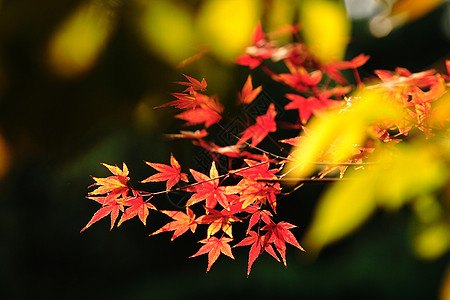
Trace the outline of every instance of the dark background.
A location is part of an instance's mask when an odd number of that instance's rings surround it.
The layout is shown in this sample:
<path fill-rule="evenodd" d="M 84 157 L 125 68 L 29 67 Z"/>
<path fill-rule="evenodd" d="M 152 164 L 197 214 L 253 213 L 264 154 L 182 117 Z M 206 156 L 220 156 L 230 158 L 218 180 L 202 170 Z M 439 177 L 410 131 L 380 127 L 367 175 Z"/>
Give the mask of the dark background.
<path fill-rule="evenodd" d="M 221 256 L 206 275 L 207 256 L 189 259 L 199 246 L 189 233 L 170 243 L 170 234 L 147 236 L 169 220 L 163 215 L 151 211 L 146 229 L 138 220 L 132 220 L 109 232 L 109 221 L 102 220 L 81 234 L 81 230 L 98 208 L 98 204 L 85 198 L 92 181 L 89 175 L 106 177 L 107 171 L 100 163 L 119 164 L 127 162 L 134 184 L 154 173 L 142 160 L 167 163 L 172 151 L 184 168 L 199 168 L 197 148 L 186 142 L 165 140 L 162 134 L 178 132 L 181 122 L 173 120 L 171 109 L 151 111 L 151 107 L 164 103 L 171 99 L 168 93 L 181 90 L 172 82 L 182 80 L 181 71 L 196 77 L 206 76 L 194 67 L 178 70 L 147 50 L 129 22 L 133 8 L 127 1 L 116 7 L 117 25 L 106 48 L 89 71 L 74 78 L 64 78 L 53 73 L 46 64 L 42 54 L 46 43 L 56 27 L 80 1 L 46 1 L 2 0 L 0 11 L 0 131 L 10 152 L 9 167 L 0 181 L 0 281 L 2 299 L 78 299 L 82 298 L 173 299 L 248 297 L 256 298 L 309 299 L 433 299 L 437 297 L 448 255 L 430 262 L 416 259 L 410 245 L 410 212 L 407 208 L 393 213 L 379 212 L 355 234 L 326 249 L 314 258 L 291 247 L 287 249 L 288 265 L 287 269 L 264 253 L 255 263 L 250 278 L 246 278 L 248 248 L 234 250 L 236 261 Z M 433 67 L 444 73 L 444 62 L 450 51 L 450 40 L 444 33 L 442 20 L 449 19 L 449 6 L 448 2 L 429 14 L 394 31 L 388 37 L 379 39 L 370 36 L 364 20 L 355 21 L 352 39 L 348 51 L 349 58 L 363 52 L 372 58 L 361 71 L 367 77 L 376 69 L 392 69 L 399 65 L 415 71 Z M 280 219 L 299 225 L 294 232 L 300 240 L 310 219 L 317 197 L 325 186 L 313 185 L 300 190 L 279 204 Z M 220 68 L 224 68 L 231 84 L 220 96 L 225 103 L 230 103 L 249 72 L 246 68 L 223 64 L 205 57 Z M 161 197 L 155 200 L 157 207 L 171 209 L 165 198 Z M 280 93 L 267 83 L 266 93 L 273 98 Z M 256 70 L 253 76 L 262 84 L 269 79 Z M 204 233 L 200 229 L 196 239 Z"/>

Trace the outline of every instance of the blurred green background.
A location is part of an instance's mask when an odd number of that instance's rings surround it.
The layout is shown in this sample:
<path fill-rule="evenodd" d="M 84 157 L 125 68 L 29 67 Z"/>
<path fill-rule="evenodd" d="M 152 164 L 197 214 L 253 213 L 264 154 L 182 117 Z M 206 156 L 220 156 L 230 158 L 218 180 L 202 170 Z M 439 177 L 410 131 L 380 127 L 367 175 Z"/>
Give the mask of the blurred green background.
<path fill-rule="evenodd" d="M 0 0 L 0 286 L 4 299 L 72 299 L 89 298 L 163 299 L 224 298 L 237 297 L 297 299 L 437 299 L 450 255 L 428 261 L 416 258 L 411 247 L 411 214 L 408 208 L 391 213 L 379 212 L 355 234 L 324 250 L 316 258 L 288 247 L 288 269 L 264 254 L 255 262 L 250 277 L 246 278 L 248 248 L 235 249 L 236 262 L 221 256 L 209 273 L 205 275 L 206 257 L 188 259 L 200 247 L 192 236 L 186 235 L 170 243 L 170 235 L 146 236 L 168 221 L 166 217 L 154 212 L 150 214 L 147 229 L 135 219 L 110 232 L 108 221 L 103 220 L 82 234 L 78 233 L 98 208 L 97 203 L 84 198 L 92 181 L 89 175 L 106 177 L 107 171 L 100 163 L 119 164 L 127 162 L 134 184 L 149 176 L 152 171 L 142 160 L 167 163 L 172 152 L 184 168 L 200 169 L 197 148 L 185 141 L 165 140 L 163 134 L 179 132 L 181 122 L 174 119 L 171 109 L 151 109 L 172 99 L 170 93 L 181 89 L 172 82 L 183 80 L 181 73 L 208 80 L 208 94 L 218 94 L 225 106 L 232 105 L 250 70 L 230 62 L 247 46 L 251 31 L 259 19 L 267 31 L 297 20 L 301 1 L 215 0 L 178 1 L 100 0 L 83 1 L 53 0 Z M 346 54 L 349 59 L 362 52 L 372 57 L 360 73 L 366 77 L 376 69 L 392 69 L 399 65 L 416 72 L 431 67 L 445 73 L 444 62 L 450 53 L 450 2 L 434 0 L 429 8 L 419 7 L 421 1 L 409 1 L 410 17 L 377 19 L 388 1 L 344 1 L 352 25 L 351 36 Z M 300 226 L 294 232 L 300 239 L 310 221 L 317 198 L 325 186 L 312 184 L 279 202 L 279 218 Z M 256 85 L 262 84 L 268 95 L 275 99 L 283 93 L 258 69 L 252 72 Z M 207 49 L 209 53 L 186 66 L 176 67 L 183 60 Z M 158 208 L 172 209 L 165 197 L 154 199 Z M 406 9 L 399 5 L 390 10 L 392 14 Z"/>

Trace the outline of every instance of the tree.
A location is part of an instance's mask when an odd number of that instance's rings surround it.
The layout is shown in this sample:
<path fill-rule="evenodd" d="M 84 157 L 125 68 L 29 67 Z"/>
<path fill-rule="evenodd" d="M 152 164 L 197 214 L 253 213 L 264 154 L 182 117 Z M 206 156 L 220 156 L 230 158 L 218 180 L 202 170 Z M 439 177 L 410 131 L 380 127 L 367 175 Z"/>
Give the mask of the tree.
<path fill-rule="evenodd" d="M 292 89 L 285 96 L 290 102 L 283 107 L 276 103 L 264 103 L 265 111 L 252 120 L 247 111 L 258 99 L 263 87 L 254 88 L 250 74 L 238 96 L 238 103 L 246 114 L 245 129 L 237 135 L 228 132 L 234 139 L 234 143 L 219 145 L 207 136 L 211 128 L 217 127 L 227 131 L 221 124 L 226 112 L 218 97 L 207 94 L 207 82 L 185 75 L 184 90 L 173 94 L 176 99 L 159 107 L 172 107 L 180 111 L 175 117 L 186 122 L 185 126 L 195 126 L 196 131 L 183 131 L 171 137 L 191 140 L 193 144 L 206 150 L 212 158 L 208 175 L 192 169 L 186 174 L 174 156 L 170 154 L 170 165 L 148 162 L 147 164 L 158 172 L 140 183 L 168 181 L 165 190 L 153 192 L 142 191 L 129 184 L 129 172 L 125 162 L 122 168 L 104 164 L 113 175 L 106 178 L 93 178 L 95 188 L 87 197 L 103 205 L 81 231 L 110 214 L 112 229 L 121 213 L 118 226 L 137 215 L 145 226 L 150 211 L 159 211 L 151 201 L 160 195 L 180 191 L 190 194 L 183 211 L 160 211 L 173 219 L 151 235 L 174 230 L 172 240 L 189 231 L 194 233 L 199 225 L 207 225 L 207 237 L 198 241 L 204 244 L 191 258 L 208 253 L 208 272 L 221 253 L 234 259 L 230 243 L 235 241 L 232 228 L 240 223 L 246 223 L 247 232 L 234 246 L 250 246 L 247 276 L 257 257 L 265 251 L 286 266 L 286 243 L 304 250 L 291 231 L 296 226 L 284 221 L 275 221 L 277 204 L 281 197 L 300 188 L 307 182 L 322 181 L 334 182 L 320 201 L 311 225 L 304 240 L 306 250 L 314 252 L 352 232 L 367 219 L 379 207 L 390 210 L 411 204 L 420 224 L 413 241 L 418 255 L 429 259 L 446 253 L 450 245 L 445 189 L 450 175 L 449 137 L 450 103 L 447 92 L 450 76 L 430 70 L 414 73 L 402 68 L 375 71 L 375 76 L 361 80 L 357 70 L 370 59 L 362 53 L 349 61 L 326 59 L 325 51 L 318 57 L 298 35 L 299 26 L 284 26 L 283 33 L 294 37 L 293 41 L 280 46 L 263 31 L 259 23 L 251 36 L 251 45 L 234 61 L 251 69 L 260 68 L 273 80 Z M 271 134 L 284 128 L 295 129 L 300 135 L 278 141 L 273 140 Z M 282 143 L 292 148 L 284 154 L 269 152 L 260 147 L 263 141 L 272 142 L 283 152 Z M 276 116 L 285 110 L 298 110 L 298 119 L 294 122 L 285 122 Z M 352 70 L 356 84 L 351 84 L 342 74 L 342 70 Z M 438 213 L 437 217 L 432 219 L 422 217 L 431 206 Z M 282 64 L 286 71 L 276 72 L 268 61 Z M 450 61 L 446 61 L 447 73 L 450 73 Z"/>

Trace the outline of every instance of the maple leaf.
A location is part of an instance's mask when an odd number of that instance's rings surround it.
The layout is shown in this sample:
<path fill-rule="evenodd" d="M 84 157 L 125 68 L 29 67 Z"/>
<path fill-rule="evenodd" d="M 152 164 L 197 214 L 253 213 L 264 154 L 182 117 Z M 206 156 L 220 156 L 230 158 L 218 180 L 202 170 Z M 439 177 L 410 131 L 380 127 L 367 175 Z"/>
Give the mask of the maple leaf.
<path fill-rule="evenodd" d="M 111 219 L 111 223 L 110 230 L 114 227 L 114 224 L 118 216 L 120 211 L 124 212 L 123 202 L 127 199 L 115 197 L 111 197 L 107 196 L 108 197 L 88 197 L 88 198 L 98 202 L 103 205 L 93 216 L 87 224 L 80 232 L 82 232 L 101 219 L 109 215 L 110 215 Z"/>
<path fill-rule="evenodd" d="M 269 170 L 270 162 L 267 156 L 264 154 L 260 162 L 254 160 L 248 159 L 244 159 L 245 163 L 249 166 L 249 168 L 236 172 L 236 174 L 251 179 L 255 180 L 260 179 L 272 179 L 276 178 L 275 174 L 280 170 L 274 169 Z"/>
<path fill-rule="evenodd" d="M 257 208 L 253 206 L 248 206 L 245 210 L 245 211 L 253 214 L 250 218 L 249 223 L 247 230 L 247 234 L 253 226 L 262 221 L 266 224 L 271 224 L 272 222 L 271 216 L 272 218 L 272 213 L 266 210 L 262 210 Z"/>
<path fill-rule="evenodd" d="M 265 115 L 260 116 L 256 117 L 256 124 L 249 127 L 242 133 L 242 138 L 236 143 L 239 145 L 245 143 L 247 140 L 252 139 L 251 146 L 256 146 L 267 136 L 269 132 L 276 132 L 276 123 L 274 119 L 277 114 L 275 107 L 273 103 L 271 103 Z"/>
<path fill-rule="evenodd" d="M 179 114 L 174 117 L 189 122 L 185 125 L 191 126 L 189 125 L 195 125 L 204 123 L 205 127 L 209 127 L 214 124 L 218 123 L 222 119 L 221 115 L 217 112 L 207 107 L 203 108 L 198 108 L 186 111 Z"/>
<path fill-rule="evenodd" d="M 152 204 L 148 202 L 143 201 L 143 197 L 141 196 L 136 196 L 131 198 L 130 198 L 124 202 L 123 203 L 124 206 L 130 206 L 124 212 L 117 226 L 119 226 L 124 222 L 136 216 L 138 216 L 142 223 L 146 226 L 146 220 L 149 214 L 149 209 L 152 209 L 157 210 L 157 208 Z"/>
<path fill-rule="evenodd" d="M 229 209 L 229 205 L 227 197 L 225 193 L 225 187 L 219 185 L 219 175 L 214 161 L 212 164 L 209 177 L 206 175 L 197 171 L 191 169 L 190 171 L 194 178 L 199 184 L 194 186 L 190 191 L 195 192 L 187 202 L 185 206 L 190 206 L 201 201 L 206 200 L 206 208 L 213 208 L 216 206 L 217 202 L 225 208 Z"/>
<path fill-rule="evenodd" d="M 226 255 L 233 259 L 234 259 L 231 249 L 230 245 L 228 243 L 234 239 L 225 237 L 218 238 L 213 236 L 198 242 L 205 244 L 194 255 L 190 256 L 190 258 L 194 257 L 208 253 L 208 263 L 207 272 L 208 272 L 221 253 Z"/>
<path fill-rule="evenodd" d="M 99 220 L 109 215 L 111 216 L 111 225 L 110 230 L 113 228 L 120 211 L 124 211 L 123 202 L 128 199 L 127 193 L 131 189 L 127 186 L 129 170 L 124 162 L 122 170 L 119 167 L 110 165 L 103 163 L 102 165 L 106 167 L 114 176 L 110 176 L 105 178 L 101 178 L 93 177 L 95 182 L 92 186 L 98 186 L 95 190 L 89 193 L 89 195 L 107 195 L 103 196 L 87 197 L 103 205 L 97 212 L 96 212 L 88 223 L 81 231 L 82 232 Z"/>
<path fill-rule="evenodd" d="M 242 221 L 238 217 L 234 216 L 230 211 L 225 209 L 220 211 L 213 209 L 206 208 L 208 214 L 200 216 L 196 221 L 200 224 L 210 224 L 207 231 L 207 236 L 208 238 L 218 232 L 220 229 L 231 238 L 233 238 L 232 233 L 232 222 L 237 222 Z"/>
<path fill-rule="evenodd" d="M 330 68 L 330 66 L 334 68 L 341 69 L 355 69 L 360 67 L 366 63 L 369 60 L 370 56 L 362 54 L 359 54 L 359 55 L 353 58 L 352 60 L 348 61 L 342 61 L 333 63 L 329 65 Z"/>
<path fill-rule="evenodd" d="M 89 193 L 89 195 L 95 195 L 110 194 L 112 198 L 118 195 L 124 195 L 128 192 L 129 188 L 127 184 L 130 178 L 126 176 L 128 176 L 129 172 L 127 167 L 125 163 L 123 163 L 123 170 L 116 166 L 109 165 L 104 163 L 101 164 L 106 167 L 115 176 L 111 176 L 104 178 L 92 177 L 95 182 L 92 186 L 99 186 L 95 190 Z"/>
<path fill-rule="evenodd" d="M 249 252 L 248 267 L 247 272 L 247 276 L 249 276 L 251 269 L 252 265 L 257 258 L 263 251 L 267 252 L 279 262 L 280 261 L 271 245 L 269 244 L 264 245 L 263 249 L 263 244 L 264 236 L 260 236 L 254 231 L 250 231 L 247 233 L 251 236 L 245 237 L 242 241 L 232 247 L 245 246 L 252 245 Z"/>
<path fill-rule="evenodd" d="M 208 134 L 208 132 L 204 129 L 200 130 L 196 130 L 195 132 L 191 131 L 180 131 L 180 133 L 178 134 L 166 134 L 166 137 L 169 138 L 175 139 L 176 138 L 198 139 L 201 139 L 207 136 Z"/>
<path fill-rule="evenodd" d="M 171 106 L 175 107 L 179 109 L 190 109 L 194 108 L 198 105 L 197 100 L 193 95 L 182 93 L 172 93 L 171 95 L 178 99 L 174 100 L 164 104 L 154 107 L 155 109 L 164 107 Z"/>
<path fill-rule="evenodd" d="M 233 186 L 227 186 L 225 193 L 230 194 L 239 194 L 239 202 L 241 206 L 241 210 L 247 208 L 250 204 L 261 203 L 265 204 L 267 199 L 271 206 L 274 211 L 276 211 L 276 198 L 275 194 L 280 193 L 281 189 L 279 183 L 272 184 L 268 184 L 264 182 L 260 182 L 249 178 L 243 178 L 237 185 Z"/>
<path fill-rule="evenodd" d="M 235 62 L 241 65 L 247 66 L 253 69 L 261 65 L 264 60 L 271 57 L 275 53 L 276 49 L 274 48 L 272 43 L 267 40 L 260 23 L 258 23 L 253 31 L 250 39 L 252 46 L 246 48 L 245 53 L 237 58 L 236 58 Z"/>
<path fill-rule="evenodd" d="M 312 114 L 317 115 L 324 110 L 328 108 L 334 108 L 342 104 L 337 101 L 325 99 L 321 99 L 316 97 L 305 98 L 299 95 L 295 94 L 286 94 L 286 98 L 292 101 L 285 106 L 286 110 L 298 109 L 299 113 L 300 121 L 304 124 L 307 122 Z"/>
<path fill-rule="evenodd" d="M 175 82 L 178 84 L 188 86 L 188 89 L 184 90 L 186 91 L 190 89 L 191 87 L 194 91 L 195 90 L 205 91 L 207 87 L 207 83 L 204 77 L 200 83 L 200 81 L 189 76 L 184 74 L 181 75 L 185 76 L 188 80 L 188 82 Z"/>
<path fill-rule="evenodd" d="M 253 88 L 251 75 L 249 75 L 242 89 L 241 93 L 239 93 L 239 99 L 242 104 L 248 104 L 252 103 L 254 99 L 258 96 L 262 89 L 262 85 L 254 89 Z"/>
<path fill-rule="evenodd" d="M 184 120 L 188 122 L 186 125 L 194 125 L 204 123 L 205 126 L 208 127 L 220 121 L 223 108 L 218 102 L 217 97 L 204 95 L 196 92 L 193 92 L 194 97 L 197 105 L 192 106 L 192 109 L 187 110 L 175 116 L 177 118 Z"/>
<path fill-rule="evenodd" d="M 174 231 L 173 235 L 171 239 L 173 241 L 174 239 L 188 231 L 190 229 L 193 234 L 197 227 L 198 222 L 195 219 L 195 215 L 191 209 L 187 207 L 186 209 L 186 213 L 179 211 L 165 211 L 167 210 L 160 211 L 175 220 L 169 223 L 168 223 L 156 231 L 149 235 L 152 236 L 163 232 L 170 231 Z"/>
<path fill-rule="evenodd" d="M 305 251 L 300 245 L 295 237 L 289 230 L 290 229 L 297 227 L 297 226 L 291 224 L 283 221 L 276 224 L 274 223 L 268 224 L 263 227 L 262 230 L 267 230 L 263 244 L 268 245 L 274 243 L 275 247 L 280 254 L 283 260 L 284 265 L 286 266 L 286 259 L 285 255 L 286 249 L 286 242 L 296 247 L 302 251 Z"/>
<path fill-rule="evenodd" d="M 167 181 L 166 185 L 166 189 L 169 190 L 176 184 L 181 180 L 187 182 L 188 182 L 188 177 L 186 173 L 181 173 L 181 167 L 177 160 L 176 160 L 172 154 L 170 160 L 171 166 L 165 165 L 166 164 L 146 162 L 150 166 L 160 172 L 160 173 L 155 174 L 140 182 L 143 182 L 141 183 Z"/>

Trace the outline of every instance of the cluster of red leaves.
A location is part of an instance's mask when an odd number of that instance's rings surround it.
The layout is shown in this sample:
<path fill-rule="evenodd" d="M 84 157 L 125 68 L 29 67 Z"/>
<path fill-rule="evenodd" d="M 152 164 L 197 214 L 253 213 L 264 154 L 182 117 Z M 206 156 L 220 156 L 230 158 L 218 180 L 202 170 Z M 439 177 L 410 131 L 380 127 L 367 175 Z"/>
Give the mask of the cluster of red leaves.
<path fill-rule="evenodd" d="M 185 212 L 164 210 L 159 211 L 173 219 L 150 235 L 173 231 L 172 240 L 190 231 L 194 233 L 199 225 L 206 225 L 206 238 L 199 240 L 203 244 L 193 257 L 208 253 L 208 271 L 221 254 L 234 258 L 230 243 L 235 241 L 233 234 L 233 225 L 247 222 L 246 236 L 237 241 L 233 247 L 250 246 L 247 275 L 250 273 L 253 263 L 263 252 L 267 252 L 278 261 L 286 265 L 286 243 L 303 250 L 291 231 L 296 226 L 283 221 L 274 222 L 277 206 L 277 197 L 281 192 L 280 181 L 283 177 L 279 173 L 288 159 L 268 153 L 257 147 L 269 134 L 278 130 L 274 103 L 270 104 L 265 114 L 255 117 L 255 124 L 249 124 L 232 145 L 220 146 L 208 139 L 210 127 L 220 122 L 224 109 L 217 97 L 206 95 L 207 82 L 184 75 L 188 82 L 177 82 L 186 87 L 184 91 L 172 94 L 176 99 L 159 107 L 170 106 L 180 111 L 175 117 L 187 122 L 186 126 L 197 126 L 196 131 L 182 131 L 169 137 L 191 139 L 194 145 L 207 149 L 213 159 L 208 175 L 193 169 L 189 170 L 190 176 L 183 172 L 177 160 L 171 154 L 170 165 L 147 162 L 157 173 L 140 182 L 166 182 L 166 189 L 158 192 L 142 192 L 130 186 L 127 167 L 124 163 L 122 168 L 104 164 L 113 175 L 105 178 L 93 178 L 95 188 L 87 197 L 103 205 L 81 231 L 110 214 L 112 230 L 118 217 L 122 214 L 117 226 L 137 215 L 145 226 L 150 210 L 159 210 L 149 201 L 159 195 L 176 191 L 181 191 L 191 194 L 185 205 Z M 277 46 L 275 41 L 269 40 L 258 23 L 251 38 L 252 45 L 235 61 L 252 69 L 260 67 L 274 80 L 289 86 L 294 92 L 287 93 L 285 98 L 291 101 L 283 108 L 287 110 L 298 110 L 299 120 L 290 128 L 298 128 L 308 134 L 307 122 L 312 115 L 320 116 L 322 111 L 352 105 L 345 97 L 353 88 L 340 72 L 345 69 L 352 69 L 358 87 L 363 85 L 356 69 L 368 61 L 368 56 L 360 55 L 349 61 L 339 61 L 325 65 L 319 62 L 301 41 L 296 26 L 288 27 L 296 41 L 283 46 Z M 399 134 L 404 135 L 414 126 L 428 136 L 432 133 L 428 120 L 433 111 L 431 104 L 445 92 L 445 82 L 450 77 L 429 71 L 414 74 L 405 69 L 399 68 L 392 72 L 379 70 L 376 74 L 382 82 L 378 84 L 389 88 L 395 97 L 407 110 L 411 118 L 400 124 L 381 123 L 374 125 L 380 143 L 394 141 Z M 363 162 L 374 149 L 368 145 L 355 145 L 355 155 L 346 164 L 326 167 L 316 178 L 322 178 L 338 167 L 341 178 L 350 164 Z M 238 97 L 238 103 L 245 108 L 254 101 L 262 90 L 261 86 L 253 88 L 252 79 L 249 75 Z M 271 70 L 264 61 L 270 60 L 283 62 L 289 72 L 278 74 Z M 222 156 L 241 163 L 239 168 L 224 167 L 218 159 Z M 300 136 L 279 141 L 293 146 L 302 141 Z M 393 137 L 393 128 L 399 132 Z"/>
<path fill-rule="evenodd" d="M 311 115 L 319 115 L 322 111 L 339 107 L 342 103 L 342 96 L 350 92 L 352 88 L 341 73 L 342 70 L 349 69 L 353 70 L 358 84 L 361 84 L 358 73 L 355 69 L 365 64 L 369 57 L 362 54 L 349 61 L 341 61 L 335 62 L 325 65 L 315 58 L 298 36 L 298 30 L 297 26 L 291 26 L 288 28 L 293 35 L 297 37 L 297 41 L 283 46 L 276 46 L 276 42 L 269 40 L 266 34 L 264 33 L 260 24 L 258 24 L 253 33 L 251 39 L 252 45 L 246 49 L 245 54 L 237 58 L 236 62 L 241 65 L 248 66 L 253 69 L 261 66 L 266 73 L 274 80 L 282 83 L 290 87 L 302 95 L 290 93 L 286 94 L 286 98 L 292 101 L 285 106 L 285 110 L 298 110 L 301 124 L 306 124 Z M 269 68 L 265 61 L 269 59 L 273 61 L 283 61 L 290 73 L 276 73 Z M 319 84 L 324 82 L 324 75 L 328 76 L 328 80 L 326 84 Z"/>
<path fill-rule="evenodd" d="M 407 113 L 406 119 L 400 124 L 384 123 L 378 124 L 376 130 L 379 138 L 385 142 L 393 141 L 398 142 L 397 136 L 402 135 L 406 136 L 414 126 L 424 133 L 427 139 L 432 133 L 432 127 L 429 121 L 433 113 L 432 102 L 438 100 L 442 95 L 446 93 L 446 80 L 449 81 L 449 76 L 438 74 L 433 70 L 429 70 L 417 73 L 412 73 L 404 68 L 396 68 L 394 72 L 383 70 L 374 71 L 381 81 L 381 83 L 370 87 L 373 88 L 383 87 L 391 93 L 391 97 L 401 104 Z M 447 61 L 447 70 L 450 74 L 450 61 Z M 390 132 L 399 131 L 394 138 Z"/>

